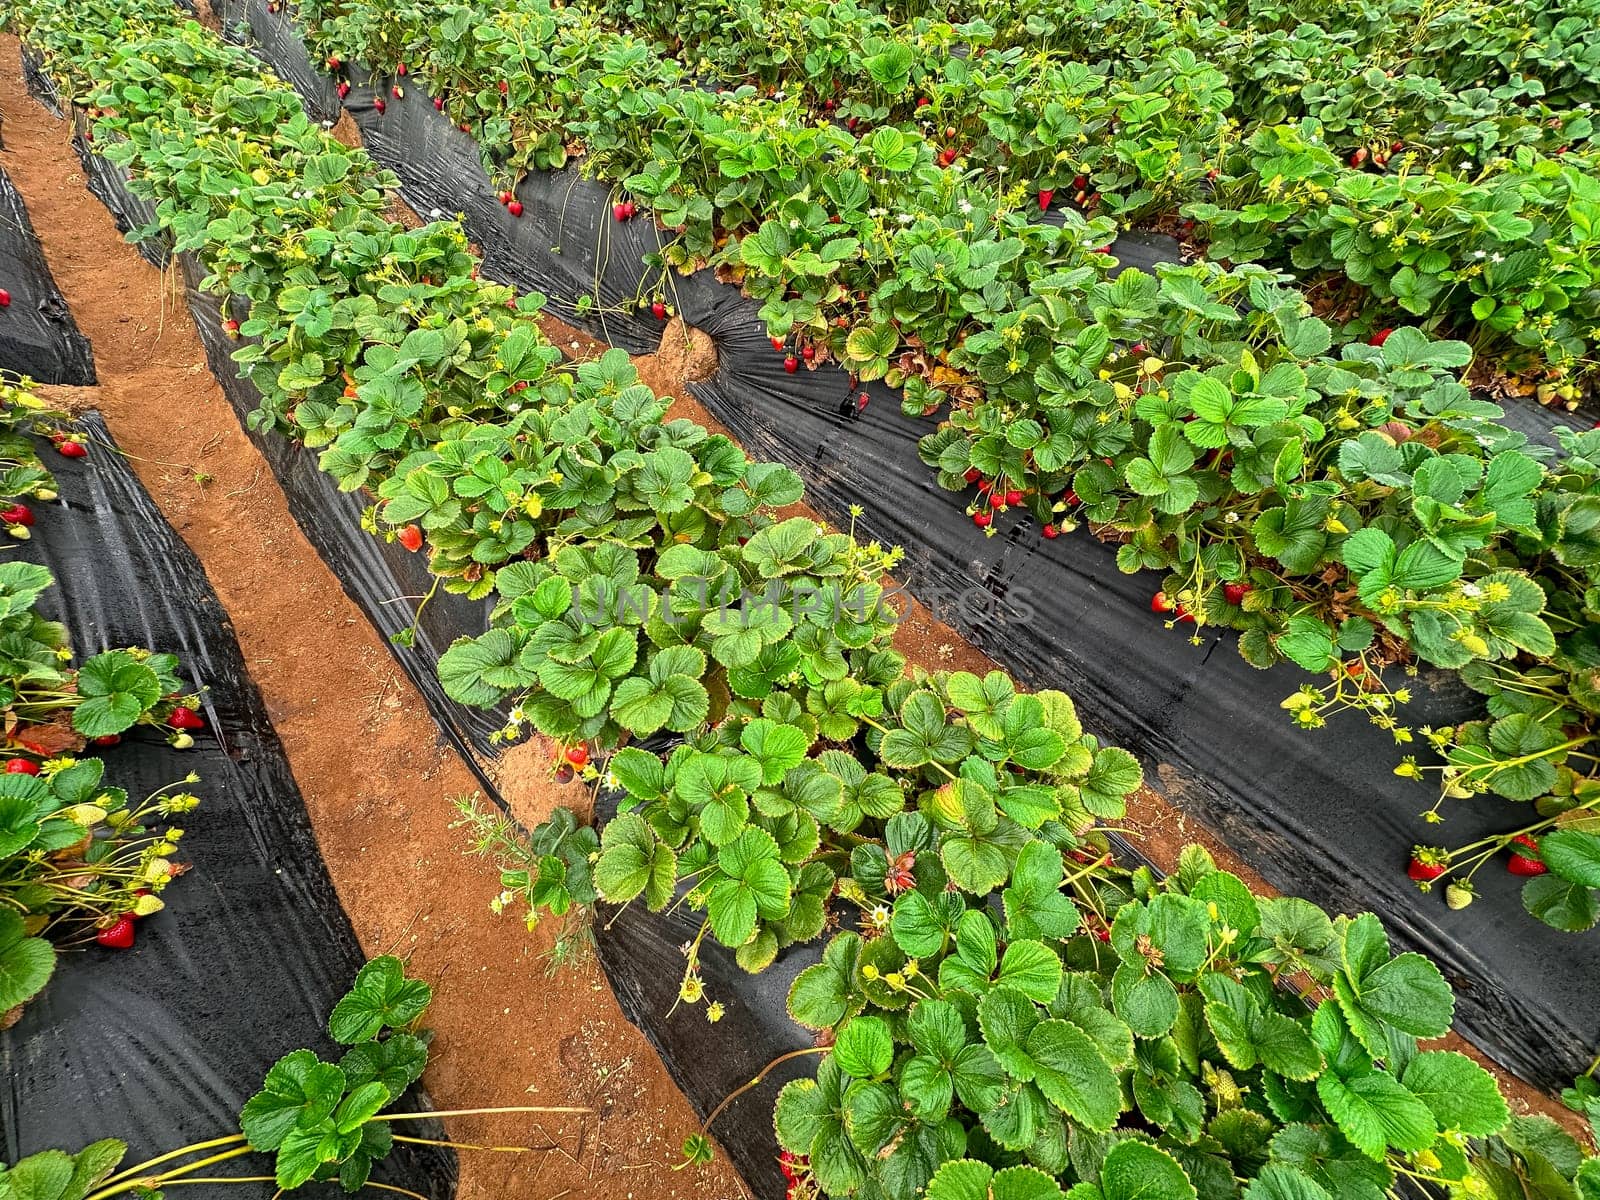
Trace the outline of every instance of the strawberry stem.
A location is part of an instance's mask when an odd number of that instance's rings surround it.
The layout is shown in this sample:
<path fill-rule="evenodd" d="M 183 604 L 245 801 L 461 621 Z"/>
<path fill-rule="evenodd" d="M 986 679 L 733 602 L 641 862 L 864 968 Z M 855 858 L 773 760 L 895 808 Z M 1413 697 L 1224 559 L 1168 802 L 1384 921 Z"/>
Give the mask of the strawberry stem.
<path fill-rule="evenodd" d="M 724 1097 L 701 1124 L 701 1134 L 707 1133 L 712 1124 L 725 1108 L 741 1095 L 762 1083 L 773 1070 L 785 1062 L 809 1055 L 827 1053 L 832 1047 L 810 1047 L 785 1053 L 772 1060 L 763 1067 L 755 1077 Z"/>
<path fill-rule="evenodd" d="M 524 1114 L 555 1114 L 592 1115 L 594 1110 L 590 1107 L 534 1106 L 510 1106 L 506 1107 L 475 1108 L 382 1114 L 369 1118 L 373 1122 L 401 1121 L 464 1116 L 519 1113 Z"/>
<path fill-rule="evenodd" d="M 144 1174 L 148 1169 L 182 1156 L 200 1151 L 243 1142 L 245 1139 L 243 1133 L 239 1133 L 191 1144 L 147 1160 L 111 1176 L 101 1182 L 101 1188 L 111 1185 L 132 1177 Z"/>
<path fill-rule="evenodd" d="M 120 1182 L 92 1193 L 84 1200 L 106 1200 L 110 1197 L 132 1191 L 157 1191 L 168 1182 L 190 1174 L 204 1167 L 256 1152 L 249 1145 L 243 1145 L 154 1176 L 139 1176 L 124 1179 Z M 176 1153 L 192 1152 L 192 1146 Z M 240 1134 L 237 1140 L 244 1140 Z"/>

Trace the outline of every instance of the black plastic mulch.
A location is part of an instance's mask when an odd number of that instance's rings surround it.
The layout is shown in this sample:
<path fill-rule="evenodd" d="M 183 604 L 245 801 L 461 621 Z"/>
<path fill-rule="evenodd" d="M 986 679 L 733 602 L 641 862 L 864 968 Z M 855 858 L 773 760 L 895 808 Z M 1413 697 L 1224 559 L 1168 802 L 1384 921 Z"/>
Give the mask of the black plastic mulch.
<path fill-rule="evenodd" d="M 139 798 L 194 771 L 202 805 L 178 821 L 187 830 L 175 857 L 193 867 L 165 891 L 166 910 L 139 922 L 133 949 L 65 952 L 46 990 L 0 1038 L 0 1148 L 6 1161 L 52 1146 L 72 1149 L 109 1135 L 130 1143 L 126 1166 L 178 1146 L 236 1131 L 238 1111 L 279 1056 L 304 1045 L 336 1060 L 338 1051 L 326 1035 L 325 1018 L 365 961 L 318 850 L 298 788 L 226 617 L 200 565 L 143 491 L 96 413 L 82 419 L 92 452 L 85 461 L 51 461 L 60 481 L 60 505 L 39 505 L 32 539 L 19 547 L 23 557 L 50 567 L 58 583 L 41 599 L 41 610 L 67 624 L 80 658 L 114 646 L 143 646 L 179 654 L 187 681 L 203 684 L 205 728 L 192 750 L 178 753 L 150 732 L 101 751 L 109 780 Z M 374 1177 L 444 1200 L 454 1194 L 454 1152 L 430 1147 L 401 1147 Z M 215 1174 L 262 1174 L 265 1160 L 251 1156 L 218 1166 Z M 266 1200 L 275 1190 L 267 1184 L 229 1185 L 228 1195 Z M 312 1194 L 340 1194 L 321 1185 Z"/>
<path fill-rule="evenodd" d="M 89 344 L 78 329 L 49 271 L 23 202 L 6 172 L 0 167 L 0 288 L 9 294 L 9 304 L 0 308 L 0 370 L 11 375 L 24 375 L 45 384 L 89 385 L 95 382 L 94 364 Z"/>

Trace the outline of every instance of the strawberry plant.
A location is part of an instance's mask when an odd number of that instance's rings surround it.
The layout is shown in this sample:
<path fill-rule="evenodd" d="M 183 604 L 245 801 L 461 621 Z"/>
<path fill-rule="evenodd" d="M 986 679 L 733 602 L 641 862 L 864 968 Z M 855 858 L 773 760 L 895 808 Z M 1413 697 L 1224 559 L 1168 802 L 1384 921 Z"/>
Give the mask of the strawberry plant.
<path fill-rule="evenodd" d="M 0 778 L 0 1023 L 11 1024 L 25 1002 L 41 992 L 54 968 L 56 946 L 77 947 L 96 939 L 120 949 L 132 944 L 133 921 L 161 910 L 160 892 L 187 867 L 172 860 L 184 831 L 169 821 L 199 805 L 199 797 L 177 788 L 198 781 L 193 775 L 132 805 L 124 789 L 107 783 L 101 758 L 79 757 L 86 746 L 110 744 L 138 724 L 173 729 L 170 740 L 193 739 L 172 724 L 183 697 L 175 657 L 135 650 L 105 651 L 72 670 L 64 627 L 41 618 L 33 608 L 39 595 L 54 582 L 48 570 L 30 563 L 0 563 L 0 635 L 5 647 L 0 669 L 0 696 L 10 757 Z"/>
<path fill-rule="evenodd" d="M 52 409 L 34 394 L 30 380 L 24 377 L 12 382 L 0 376 L 0 522 L 11 537 L 25 541 L 36 516 L 26 501 L 53 501 L 56 497 L 53 477 L 39 458 L 35 438 L 58 428 L 69 419 L 65 413 Z"/>

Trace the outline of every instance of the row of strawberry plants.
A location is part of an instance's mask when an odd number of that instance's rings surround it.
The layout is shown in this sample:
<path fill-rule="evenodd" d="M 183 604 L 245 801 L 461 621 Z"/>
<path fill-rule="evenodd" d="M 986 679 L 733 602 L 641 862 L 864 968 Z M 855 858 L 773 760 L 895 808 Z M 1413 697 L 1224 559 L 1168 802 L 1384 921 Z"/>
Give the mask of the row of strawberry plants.
<path fill-rule="evenodd" d="M 130 803 L 126 790 L 107 781 L 104 760 L 83 752 L 114 746 L 132 728 L 155 727 L 179 750 L 194 744 L 190 730 L 203 726 L 177 674 L 177 658 L 138 649 L 109 650 L 73 667 L 67 629 L 36 612 L 37 599 L 55 582 L 50 570 L 30 563 L 0 562 L 0 705 L 4 731 L 3 771 L 0 775 L 0 1029 L 18 1020 L 22 1006 L 43 991 L 55 968 L 58 949 L 93 944 L 123 950 L 134 944 L 134 922 L 162 909 L 161 892 L 185 868 L 172 860 L 184 831 L 169 822 L 197 806 L 200 798 L 182 788 L 199 781 L 193 774 L 143 800 Z M 38 439 L 51 437 L 60 454 L 82 458 L 87 449 L 63 430 L 69 418 L 40 401 L 25 380 L 0 382 L 0 520 L 13 541 L 26 540 L 37 516 L 29 504 L 56 500 L 55 480 L 37 456 Z"/>
<path fill-rule="evenodd" d="M 1538 817 L 1498 840 L 1533 839 L 1585 820 L 1600 796 L 1591 774 L 1596 711 L 1588 669 L 1596 434 L 1564 435 L 1561 460 L 1499 424 L 1500 408 L 1472 397 L 1457 377 L 1473 356 L 1465 342 L 1432 341 L 1411 327 L 1334 347 L 1336 329 L 1308 312 L 1303 296 L 1262 268 L 1170 267 L 1108 281 L 1080 250 L 1086 230 L 1071 219 L 1063 232 L 963 201 L 965 217 L 888 222 L 880 209 L 833 222 L 822 204 L 798 198 L 723 253 L 774 321 L 843 289 L 841 263 L 895 272 L 879 289 L 910 326 L 962 344 L 950 357 L 974 381 L 950 384 L 962 402 L 920 449 L 947 489 L 980 488 L 969 512 L 988 530 L 1008 508 L 1023 507 L 1049 536 L 1081 522 L 1120 544 L 1119 565 L 1168 575 L 1159 607 L 1177 618 L 1238 628 L 1241 653 L 1258 667 L 1287 659 L 1329 679 L 1286 700 L 1292 719 L 1314 729 L 1342 710 L 1357 708 L 1405 742 L 1417 736 L 1396 711 L 1409 692 L 1385 686 L 1378 669 L 1399 662 L 1459 669 L 1489 698 L 1491 719 L 1424 733 L 1446 761 L 1442 770 L 1404 763 L 1404 772 L 1437 776 L 1444 796 L 1496 795 L 1540 803 Z M 773 183 L 832 198 L 849 184 L 874 199 L 861 174 L 815 153 L 817 146 L 874 147 L 835 129 L 736 127 L 707 93 L 684 90 L 689 112 L 719 122 L 718 147 L 752 160 L 768 155 Z M 1527 887 L 1528 910 L 1559 929 L 1586 930 L 1600 918 L 1591 872 L 1564 867 Z M 813 362 L 841 353 L 866 375 L 900 374 L 898 334 L 867 328 L 804 345 Z M 436 15 L 445 39 L 416 70 L 438 73 L 457 96 L 468 10 L 449 8 Z M 1454 869 L 1451 903 L 1468 903 L 1484 846 L 1452 854 L 1430 846 L 1426 858 Z M 474 31 L 506 72 L 507 43 L 534 11 L 522 5 Z M 532 39 L 555 71 L 561 25 L 599 35 L 569 10 L 547 10 Z M 394 19 L 356 6 L 387 53 L 414 53 L 426 31 L 397 34 Z M 935 411 L 945 397 L 914 375 L 906 381 L 908 408 Z M 626 96 L 637 56 L 609 59 L 604 87 Z M 485 100 L 508 120 L 520 110 L 521 92 Z M 689 119 L 646 90 L 644 111 Z M 801 299 L 783 299 L 798 274 L 808 279 Z M 966 320 L 983 304 L 988 328 L 972 331 Z M 948 176 L 929 168 L 930 187 L 949 187 Z"/>
<path fill-rule="evenodd" d="M 768 322 L 779 335 L 798 328 L 868 374 L 906 346 L 925 354 L 921 375 L 952 359 L 962 328 L 987 325 L 996 299 L 954 310 L 955 330 L 941 327 L 942 303 L 906 306 L 906 286 L 883 287 L 900 259 L 868 211 L 950 220 L 961 199 L 990 214 L 1050 203 L 1057 192 L 1123 224 L 1181 212 L 1214 259 L 1281 264 L 1318 283 L 1331 310 L 1362 294 L 1419 317 L 1448 317 L 1478 344 L 1506 352 L 1514 366 L 1552 371 L 1551 389 L 1568 389 L 1598 323 L 1590 264 L 1597 193 L 1587 141 L 1593 119 L 1580 107 L 1554 113 L 1514 89 L 1498 123 L 1483 118 L 1477 97 L 1436 108 L 1408 104 L 1422 123 L 1393 125 L 1381 146 L 1287 113 L 1235 114 L 1232 75 L 1169 38 L 1129 56 L 1126 66 L 986 44 L 995 30 L 920 23 L 898 29 L 861 10 L 784 10 L 791 25 L 824 19 L 833 51 L 790 64 L 781 97 L 746 86 L 717 100 L 699 87 L 711 64 L 685 43 L 680 60 L 582 9 L 506 0 L 427 8 L 322 1 L 304 6 L 314 45 L 333 62 L 357 60 L 425 82 L 480 137 L 490 169 L 512 173 L 562 166 L 577 139 L 592 171 L 647 199 L 678 236 L 668 255 L 681 264 L 714 263 L 764 278 Z M 769 227 L 762 259 L 741 261 L 742 236 L 719 255 L 723 233 L 753 234 L 799 190 L 829 209 L 799 237 Z M 879 252 L 806 271 L 780 261 L 845 236 Z M 741 56 L 758 60 L 772 30 L 762 23 L 738 40 Z M 868 329 L 885 350 L 852 354 L 847 330 Z"/>
<path fill-rule="evenodd" d="M 1417 1045 L 1450 1027 L 1451 989 L 1421 955 L 1391 955 L 1376 917 L 1331 920 L 1303 901 L 1260 898 L 1193 850 L 1170 880 L 1115 870 L 1092 833 L 1093 818 L 1115 818 L 1139 774 L 1129 755 L 1097 746 L 1060 693 L 1020 694 L 1003 674 L 904 678 L 874 581 L 889 562 L 881 553 L 770 510 L 799 497 L 798 481 L 684 420 L 661 423 L 663 406 L 618 354 L 566 369 L 531 324 L 539 301 L 478 280 L 457 227 L 400 230 L 377 217 L 389 179 L 309 123 L 285 88 L 261 83 L 242 54 L 143 0 L 101 6 L 92 24 L 64 0 L 19 0 L 11 16 L 70 95 L 102 105 L 95 146 L 129 170 L 183 248 L 200 252 L 232 299 L 250 301 L 239 358 L 268 399 L 264 418 L 325 446 L 321 462 L 347 486 L 377 491 L 376 522 L 425 532 L 447 587 L 498 597 L 494 628 L 453 648 L 439 666 L 455 696 L 479 704 L 517 697 L 513 718 L 570 741 L 569 761 L 598 777 L 581 737 L 608 752 L 627 736 L 667 728 L 689 738 L 667 756 L 624 746 L 601 765 L 632 797 L 591 856 L 568 818 L 538 833 L 548 852 L 509 886 L 558 911 L 597 894 L 664 907 L 679 888 L 707 917 L 684 980 L 686 999 L 703 998 L 696 958 L 708 934 L 759 968 L 783 941 L 821 932 L 830 901 L 860 907 L 863 933 L 840 933 L 790 995 L 796 1018 L 828 1032 L 816 1078 L 785 1090 L 777 1118 L 799 1188 L 863 1196 L 1093 1196 L 1380 1195 L 1404 1178 L 1462 1182 L 1506 1196 L 1531 1177 L 1574 1197 L 1596 1174 L 1573 1140 L 1544 1118 L 1509 1119 L 1492 1079 L 1466 1057 Z M 298 1179 L 311 1141 L 331 1164 L 355 1144 L 365 1113 L 294 1140 Z M 265 1104 L 295 1119 L 328 1112 L 287 1068 Z M 1327 990 L 1314 1006 L 1276 985 L 1301 973 Z"/>
<path fill-rule="evenodd" d="M 1052 52 L 1099 65 L 1120 80 L 1136 79 L 1155 57 L 1181 47 L 1210 62 L 1230 63 L 1228 115 L 1243 127 L 1315 119 L 1336 144 L 1368 148 L 1373 157 L 1389 157 L 1400 146 L 1424 148 L 1435 161 L 1453 151 L 1452 163 L 1525 144 L 1553 149 L 1589 134 L 1585 108 L 1600 98 L 1600 55 L 1590 34 L 1598 10 L 1591 1 L 1534 11 L 1489 0 L 1423 9 L 1410 2 L 1362 6 L 1286 5 L 1273 0 L 1187 5 L 1182 10 L 1130 0 L 1070 8 L 1043 3 L 935 6 L 897 20 L 872 4 L 732 6 L 701 0 L 654 6 L 637 0 L 600 0 L 591 6 L 619 27 L 641 32 L 719 79 L 807 90 L 820 101 L 850 95 L 863 80 L 882 78 L 913 49 L 910 71 L 928 71 L 909 39 L 918 36 L 999 51 Z"/>

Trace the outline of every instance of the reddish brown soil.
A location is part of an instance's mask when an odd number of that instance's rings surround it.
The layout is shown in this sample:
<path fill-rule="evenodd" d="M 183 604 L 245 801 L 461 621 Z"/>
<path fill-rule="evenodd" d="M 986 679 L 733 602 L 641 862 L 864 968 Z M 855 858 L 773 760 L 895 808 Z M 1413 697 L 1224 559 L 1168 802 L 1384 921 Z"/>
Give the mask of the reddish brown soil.
<path fill-rule="evenodd" d="M 546 980 L 531 958 L 548 947 L 548 934 L 529 938 L 481 912 L 495 889 L 488 870 L 456 857 L 461 842 L 443 831 L 453 814 L 443 797 L 472 791 L 464 765 L 438 742 L 421 702 L 374 634 L 288 519 L 284 497 L 238 427 L 208 372 L 188 318 L 170 290 L 161 309 L 153 272 L 127 248 L 101 255 L 100 228 L 115 236 L 105 212 L 86 197 L 62 127 L 25 99 L 16 71 L 13 39 L 0 39 L 0 105 L 8 105 L 8 148 L 42 155 L 44 162 L 4 162 L 27 201 L 56 277 L 94 348 L 103 381 L 99 403 L 122 447 L 135 454 L 142 442 L 177 460 L 188 445 L 215 479 L 202 496 L 182 463 L 136 463 L 147 487 L 201 559 L 236 623 L 248 655 L 254 642 L 274 649 L 251 666 L 289 751 L 342 899 L 370 953 L 386 948 L 384 928 L 401 928 L 421 971 L 472 972 L 508 1002 L 500 1014 L 488 1009 L 479 1025 L 453 1006 L 447 978 L 434 1014 L 442 1030 L 428 1082 L 442 1106 L 509 1102 L 499 1083 L 510 1058 L 562 1082 L 529 1086 L 538 1103 L 579 1103 L 605 1098 L 597 1155 L 592 1123 L 565 1143 L 578 1162 L 549 1155 L 538 1168 L 497 1170 L 465 1156 L 462 1197 L 494 1194 L 475 1190 L 540 1179 L 541 1191 L 498 1193 L 509 1197 L 574 1196 L 722 1197 L 744 1194 L 741 1182 L 720 1160 L 698 1178 L 654 1170 L 635 1185 L 630 1172 L 671 1161 L 693 1118 L 641 1035 L 623 1019 L 598 971 Z M 1196 841 L 1258 892 L 1274 890 L 1181 804 L 1185 781 L 1168 767 L 1157 767 L 1171 799 L 1145 787 L 1131 798 L 1124 825 L 1159 868 L 1172 869 L 1183 846 Z M 728 433 L 683 386 L 716 369 L 710 338 L 673 318 L 657 354 L 632 358 L 645 384 L 676 400 L 670 413 Z M 361 736 L 326 738 L 299 666 L 281 666 L 292 655 L 309 670 L 322 662 L 360 661 L 377 690 L 359 704 L 371 718 Z M 534 823 L 559 804 L 586 811 L 590 800 L 579 787 L 557 788 L 544 770 L 550 748 L 536 741 L 505 754 L 496 781 L 519 818 Z M 898 629 L 895 644 L 917 668 L 984 672 L 999 666 L 915 602 Z M 1494 1069 L 1515 1109 L 1553 1115 L 1578 1136 L 1588 1136 L 1576 1114 L 1493 1064 L 1454 1034 L 1443 1042 Z M 574 359 L 597 356 L 607 345 L 551 316 L 540 320 L 545 335 Z M 408 878 L 411 872 L 442 871 L 446 894 L 419 907 L 392 893 L 391 878 Z M 182 438 L 171 428 L 160 395 L 161 372 L 170 383 L 181 371 L 201 397 L 185 393 Z M 247 514 L 277 530 L 258 547 L 234 546 L 231 532 Z M 248 485 L 226 512 L 216 504 L 224 464 Z M 353 843 L 379 840 L 362 832 L 374 804 L 393 843 L 351 852 Z M 384 780 L 399 799 L 368 801 L 347 773 Z M 348 745 L 381 747 L 368 771 L 349 761 Z M 512 997 L 518 982 L 539 998 L 534 1022 Z M 349 145 L 359 145 L 359 133 L 346 114 L 333 132 Z M 455 1136 L 488 1136 L 488 1126 L 462 1121 Z M 292 542 L 293 566 L 263 566 Z M 316 671 L 339 698 L 343 672 Z M 282 595 L 273 578 L 300 580 L 300 594 Z M 326 654 L 331 625 L 350 649 Z M 392 215 L 410 225 L 416 219 L 396 197 Z M 206 518 L 200 531 L 183 522 L 192 509 Z M 144 328 L 117 330 L 142 310 Z M 466 1023 L 449 1041 L 447 1018 Z M 419 936 L 416 924 L 448 921 Z M 325 621 L 306 619 L 326 605 Z M 793 511 L 822 520 L 803 504 Z M 361 794 L 353 811 L 341 800 Z M 563 1071 L 550 1066 L 553 1045 Z"/>
<path fill-rule="evenodd" d="M 675 1173 L 679 1143 L 698 1123 L 642 1035 L 623 1018 L 599 970 L 591 965 L 548 978 L 541 955 L 553 936 L 488 912 L 498 882 L 485 864 L 463 858 L 451 797 L 472 793 L 475 780 L 454 753 L 444 748 L 428 712 L 380 639 L 301 534 L 270 471 L 244 436 L 210 371 L 171 274 L 162 277 L 120 239 L 105 209 L 88 194 L 64 122 L 54 120 L 24 93 L 15 39 L 0 37 L 0 105 L 6 114 L 4 166 L 22 193 L 59 286 L 93 347 L 101 384 L 92 397 L 153 498 L 200 559 L 225 608 L 290 759 L 343 905 L 367 953 L 400 952 L 438 989 L 430 1020 L 438 1038 L 426 1082 L 438 1106 L 588 1105 L 596 1117 L 453 1119 L 450 1134 L 465 1141 L 560 1146 L 535 1154 L 462 1153 L 461 1200 L 630 1200 L 634 1197 L 732 1200 L 747 1193 L 723 1155 L 710 1166 Z M 534 813 L 578 797 L 579 788 L 558 789 L 524 755 L 506 780 L 521 811 Z"/>

